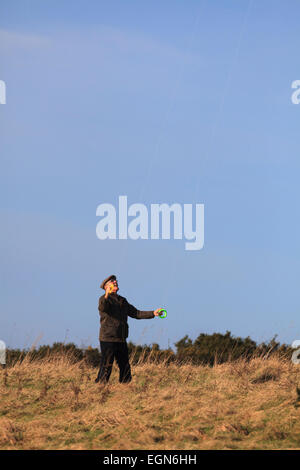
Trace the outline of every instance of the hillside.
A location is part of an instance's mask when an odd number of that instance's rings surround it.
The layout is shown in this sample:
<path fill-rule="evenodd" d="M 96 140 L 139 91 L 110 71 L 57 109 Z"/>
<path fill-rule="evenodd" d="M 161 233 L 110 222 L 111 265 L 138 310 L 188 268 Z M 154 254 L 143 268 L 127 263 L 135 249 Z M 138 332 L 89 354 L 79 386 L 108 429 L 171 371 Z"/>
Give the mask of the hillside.
<path fill-rule="evenodd" d="M 208 366 L 145 363 L 132 365 L 133 381 L 129 384 L 119 384 L 117 367 L 115 363 L 109 385 L 103 386 L 94 383 L 97 370 L 82 362 L 73 363 L 66 354 L 34 362 L 25 361 L 0 371 L 0 449 L 279 449 L 300 449 L 300 408 L 298 404 L 297 386 L 300 382 L 300 367 L 285 359 L 272 356 L 268 359 L 257 358 Z"/>

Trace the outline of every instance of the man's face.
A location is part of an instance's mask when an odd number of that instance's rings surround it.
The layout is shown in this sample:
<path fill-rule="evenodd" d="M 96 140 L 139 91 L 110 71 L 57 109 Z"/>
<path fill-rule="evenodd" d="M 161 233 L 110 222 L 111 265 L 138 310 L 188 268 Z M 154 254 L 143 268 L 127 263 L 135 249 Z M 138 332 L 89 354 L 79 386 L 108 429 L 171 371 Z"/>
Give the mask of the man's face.
<path fill-rule="evenodd" d="M 119 289 L 118 285 L 118 281 L 116 280 L 112 280 L 114 281 L 108 281 L 110 282 L 106 283 L 105 288 L 109 287 L 110 291 L 111 292 L 116 293 Z"/>

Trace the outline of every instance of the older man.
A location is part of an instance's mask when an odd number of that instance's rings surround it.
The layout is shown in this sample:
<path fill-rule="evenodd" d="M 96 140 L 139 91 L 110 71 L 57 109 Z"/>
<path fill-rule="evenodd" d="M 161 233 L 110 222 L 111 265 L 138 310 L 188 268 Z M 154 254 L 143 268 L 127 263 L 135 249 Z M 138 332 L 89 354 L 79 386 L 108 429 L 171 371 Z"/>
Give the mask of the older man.
<path fill-rule="evenodd" d="M 111 275 L 102 282 L 100 287 L 105 290 L 105 294 L 100 297 L 98 308 L 100 316 L 100 332 L 99 336 L 101 352 L 101 359 L 99 372 L 95 382 L 107 383 L 110 377 L 114 360 L 116 359 L 120 372 L 119 377 L 119 382 L 126 383 L 130 382 L 132 378 L 128 355 L 128 350 L 126 340 L 129 330 L 127 320 L 128 316 L 138 319 L 149 319 L 159 315 L 159 308 L 154 311 L 142 311 L 137 309 L 132 305 L 127 302 L 126 298 L 117 294 L 119 289 L 117 280 L 115 275 Z"/>

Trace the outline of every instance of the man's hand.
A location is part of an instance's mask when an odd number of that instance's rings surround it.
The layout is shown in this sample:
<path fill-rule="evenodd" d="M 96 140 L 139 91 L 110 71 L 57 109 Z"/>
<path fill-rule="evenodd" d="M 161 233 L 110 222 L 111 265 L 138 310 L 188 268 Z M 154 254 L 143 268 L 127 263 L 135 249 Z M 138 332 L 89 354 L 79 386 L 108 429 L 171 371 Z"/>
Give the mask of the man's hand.
<path fill-rule="evenodd" d="M 159 316 L 160 314 L 161 308 L 159 308 L 155 310 L 154 313 L 155 316 Z"/>
<path fill-rule="evenodd" d="M 105 298 L 107 299 L 108 296 L 115 291 L 115 281 L 111 281 L 111 282 L 106 283 L 105 288 Z"/>

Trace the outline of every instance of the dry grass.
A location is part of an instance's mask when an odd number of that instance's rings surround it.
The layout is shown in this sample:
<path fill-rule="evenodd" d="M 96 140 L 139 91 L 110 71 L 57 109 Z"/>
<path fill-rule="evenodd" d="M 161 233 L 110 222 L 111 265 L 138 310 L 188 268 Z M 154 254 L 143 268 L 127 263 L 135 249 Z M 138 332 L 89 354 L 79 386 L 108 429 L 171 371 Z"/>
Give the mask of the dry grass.
<path fill-rule="evenodd" d="M 210 367 L 172 364 L 138 364 L 132 368 L 133 379 L 130 384 L 118 384 L 118 369 L 115 363 L 109 385 L 94 384 L 97 371 L 81 363 L 73 364 L 66 355 L 38 362 L 25 361 L 0 372 L 0 449 L 7 449 L 279 449 L 300 449 L 300 405 L 296 387 L 300 385 L 300 367 L 287 360 L 273 357 L 267 359 L 257 358 L 247 362 L 243 360 Z"/>

